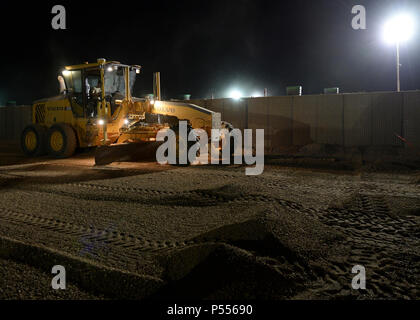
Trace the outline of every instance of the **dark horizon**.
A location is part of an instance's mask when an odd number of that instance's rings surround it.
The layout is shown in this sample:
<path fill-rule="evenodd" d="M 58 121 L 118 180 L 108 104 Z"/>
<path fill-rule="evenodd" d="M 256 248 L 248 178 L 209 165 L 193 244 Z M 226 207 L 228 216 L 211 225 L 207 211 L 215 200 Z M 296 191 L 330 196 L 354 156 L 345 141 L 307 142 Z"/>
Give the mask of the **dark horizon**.
<path fill-rule="evenodd" d="M 176 98 L 182 94 L 191 94 L 193 98 L 226 97 L 229 89 L 240 88 L 246 96 L 268 87 L 269 95 L 284 95 L 286 86 L 303 85 L 303 94 L 318 94 L 328 87 L 339 87 L 342 92 L 396 91 L 395 49 L 382 41 L 381 30 L 384 21 L 394 12 L 401 10 L 408 11 L 418 18 L 420 10 L 419 1 L 373 0 L 322 0 L 318 1 L 300 0 L 291 2 L 279 1 L 244 1 L 182 1 L 178 2 L 160 1 L 123 2 L 117 9 L 89 7 L 87 3 L 63 2 L 67 15 L 67 30 L 52 30 L 51 25 L 51 9 L 56 3 L 47 1 L 34 7 L 22 7 L 19 3 L 3 4 L 1 26 L 3 30 L 3 51 L 0 66 L 0 106 L 13 99 L 19 104 L 30 104 L 33 100 L 58 94 L 57 75 L 64 66 L 104 58 L 130 64 L 141 64 L 143 69 L 134 89 L 134 96 L 143 96 L 152 91 L 152 72 L 161 71 L 163 97 L 167 99 Z M 401 90 L 420 90 L 420 60 L 415 58 L 420 49 L 420 31 L 401 49 Z M 367 8 L 367 30 L 353 30 L 351 8 L 359 3 Z"/>

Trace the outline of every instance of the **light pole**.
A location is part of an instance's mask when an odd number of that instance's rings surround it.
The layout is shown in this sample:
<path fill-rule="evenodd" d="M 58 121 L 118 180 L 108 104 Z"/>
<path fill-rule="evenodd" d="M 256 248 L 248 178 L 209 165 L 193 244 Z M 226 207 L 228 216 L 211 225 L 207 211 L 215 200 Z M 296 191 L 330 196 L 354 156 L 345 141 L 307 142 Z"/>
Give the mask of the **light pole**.
<path fill-rule="evenodd" d="M 401 67 L 400 60 L 400 45 L 399 41 L 396 42 L 397 62 L 397 92 L 399 92 L 401 91 L 400 78 L 400 65 Z"/>
<path fill-rule="evenodd" d="M 409 40 L 412 36 L 414 32 L 414 21 L 412 17 L 407 14 L 400 14 L 388 20 L 384 27 L 384 37 L 385 41 L 396 46 L 397 73 L 397 91 L 400 92 L 401 91 L 400 72 L 400 66 L 401 68 L 400 59 L 400 45 L 401 43 Z"/>

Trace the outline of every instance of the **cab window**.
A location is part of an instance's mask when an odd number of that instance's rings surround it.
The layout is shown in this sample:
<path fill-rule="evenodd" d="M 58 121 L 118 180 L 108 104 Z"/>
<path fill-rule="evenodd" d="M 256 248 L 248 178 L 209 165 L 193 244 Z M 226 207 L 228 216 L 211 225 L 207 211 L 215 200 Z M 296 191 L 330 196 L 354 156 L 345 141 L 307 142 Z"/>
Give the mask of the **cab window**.
<path fill-rule="evenodd" d="M 67 71 L 63 73 L 67 88 L 71 89 L 70 90 L 70 99 L 73 113 L 77 117 L 84 117 L 84 107 L 83 109 L 84 103 L 83 91 L 82 78 L 82 70 L 74 70 L 72 71 Z"/>

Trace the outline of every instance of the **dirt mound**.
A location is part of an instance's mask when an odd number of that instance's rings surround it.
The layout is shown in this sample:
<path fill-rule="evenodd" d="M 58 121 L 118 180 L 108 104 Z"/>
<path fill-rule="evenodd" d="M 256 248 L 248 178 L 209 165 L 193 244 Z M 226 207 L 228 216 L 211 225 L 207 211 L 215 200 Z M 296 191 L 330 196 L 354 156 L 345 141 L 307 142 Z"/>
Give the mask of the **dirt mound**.
<path fill-rule="evenodd" d="M 341 235 L 334 230 L 315 220 L 308 216 L 293 212 L 272 203 L 272 208 L 256 215 L 255 218 L 240 223 L 224 226 L 199 236 L 195 240 L 221 241 L 227 243 L 264 255 L 277 257 L 282 256 L 292 259 L 303 258 L 318 258 L 328 253 L 331 249 L 330 244 L 340 239 Z"/>
<path fill-rule="evenodd" d="M 186 248 L 170 256 L 167 262 L 167 275 L 170 284 L 150 298 L 155 299 L 169 299 L 174 297 L 184 299 L 279 299 L 293 296 L 297 292 L 302 289 L 305 281 L 305 275 L 302 267 L 292 265 L 270 258 L 258 257 L 247 251 L 236 247 L 224 244 L 204 244 Z"/>
<path fill-rule="evenodd" d="M 172 297 L 185 298 L 214 299 L 279 299 L 290 298 L 304 289 L 306 284 L 316 279 L 318 271 L 321 275 L 326 273 L 319 261 L 338 250 L 332 243 L 340 243 L 341 235 L 333 230 L 306 216 L 300 215 L 276 207 L 271 210 L 258 214 L 253 218 L 240 223 L 231 224 L 211 231 L 193 239 L 195 243 L 201 243 L 171 253 L 161 258 L 165 269 L 164 278 L 169 284 L 152 298 L 168 298 Z"/>

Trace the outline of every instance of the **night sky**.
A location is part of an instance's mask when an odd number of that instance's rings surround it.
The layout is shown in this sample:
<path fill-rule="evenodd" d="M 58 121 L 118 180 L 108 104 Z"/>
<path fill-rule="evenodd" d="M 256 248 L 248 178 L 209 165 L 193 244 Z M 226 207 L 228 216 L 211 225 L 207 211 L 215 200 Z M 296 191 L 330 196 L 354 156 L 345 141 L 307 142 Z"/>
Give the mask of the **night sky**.
<path fill-rule="evenodd" d="M 246 95 L 268 88 L 270 95 L 284 95 L 286 86 L 302 84 L 304 94 L 323 93 L 323 88 L 339 86 L 342 92 L 375 91 L 394 90 L 396 86 L 395 63 L 395 49 L 382 41 L 381 30 L 386 18 L 399 10 L 410 11 L 420 22 L 420 0 L 296 0 L 292 1 L 236 0 L 212 1 L 199 0 L 191 1 L 119 1 L 112 2 L 67 2 L 31 1 L 32 5 L 16 1 L 3 1 L 0 5 L 1 48 L 0 75 L 0 105 L 12 99 L 19 104 L 29 104 L 36 99 L 56 95 L 58 91 L 57 76 L 65 65 L 93 62 L 100 57 L 125 63 L 142 65 L 143 69 L 136 85 L 134 95 L 141 96 L 152 92 L 152 72 L 161 71 L 163 98 L 177 98 L 180 94 L 189 93 L 194 98 L 210 98 L 212 91 L 216 97 L 225 97 L 230 89 L 239 88 Z M 401 47 L 402 90 L 420 89 L 420 23 L 413 39 Z M 51 26 L 51 10 L 54 4 L 64 5 L 67 12 L 67 30 L 53 30 Z M 367 30 L 353 31 L 351 8 L 358 4 L 366 5 L 367 13 Z"/>

